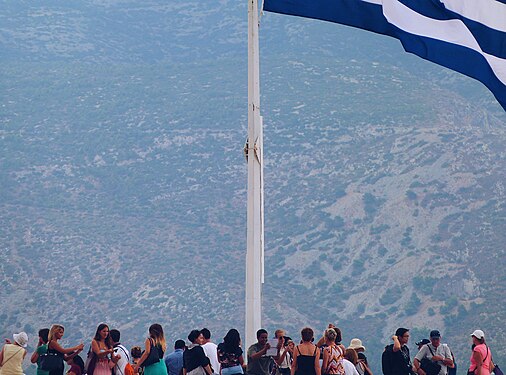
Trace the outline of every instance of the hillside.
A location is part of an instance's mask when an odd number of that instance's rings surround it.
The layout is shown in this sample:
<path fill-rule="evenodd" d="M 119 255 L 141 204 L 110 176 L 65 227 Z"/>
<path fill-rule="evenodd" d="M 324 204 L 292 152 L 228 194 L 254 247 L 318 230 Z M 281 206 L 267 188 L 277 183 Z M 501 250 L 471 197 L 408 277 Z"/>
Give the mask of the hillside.
<path fill-rule="evenodd" d="M 58 321 L 67 327 L 66 342 L 88 341 L 102 320 L 122 330 L 126 345 L 140 344 L 151 322 L 163 323 L 169 341 L 185 337 L 192 328 L 208 326 L 218 342 L 230 327 L 244 327 L 244 267 L 246 228 L 246 162 L 242 153 L 247 129 L 246 4 L 231 1 L 167 3 L 156 1 L 98 0 L 76 4 L 47 0 L 35 5 L 27 1 L 1 3 L 0 54 L 0 213 L 0 300 L 0 331 L 6 337 L 20 328 L 29 332 L 32 347 L 37 329 Z M 264 288 L 264 323 L 269 332 L 284 326 L 293 338 L 305 324 L 319 331 L 330 321 L 342 326 L 346 345 L 352 337 L 361 337 L 378 374 L 380 352 L 397 326 L 412 327 L 413 342 L 427 335 L 430 329 L 439 328 L 455 353 L 463 371 L 469 355 L 469 333 L 477 327 L 486 331 L 497 363 L 506 358 L 504 320 L 505 279 L 502 273 L 506 239 L 505 158 L 506 116 L 489 92 L 477 82 L 403 53 L 398 42 L 357 30 L 307 20 L 266 14 L 261 19 L 262 113 L 264 117 L 266 278 Z"/>

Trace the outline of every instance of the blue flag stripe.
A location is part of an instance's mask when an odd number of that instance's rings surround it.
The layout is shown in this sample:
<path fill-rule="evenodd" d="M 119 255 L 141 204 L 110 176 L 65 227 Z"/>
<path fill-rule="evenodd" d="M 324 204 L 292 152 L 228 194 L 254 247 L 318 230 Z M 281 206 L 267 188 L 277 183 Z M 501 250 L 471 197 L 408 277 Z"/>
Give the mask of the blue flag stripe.
<path fill-rule="evenodd" d="M 506 32 L 497 30 L 484 25 L 476 21 L 467 18 L 459 14 L 445 8 L 443 4 L 438 1 L 416 0 L 399 0 L 399 2 L 410 8 L 418 13 L 430 18 L 440 20 L 446 20 L 457 19 L 462 21 L 471 32 L 484 52 L 503 58 L 506 58 Z"/>
<path fill-rule="evenodd" d="M 412 9 L 397 1 L 371 0 L 366 1 L 358 0 L 264 0 L 264 10 L 285 14 L 318 19 L 347 25 L 394 37 L 400 40 L 405 50 L 426 59 L 472 77 L 480 81 L 490 89 L 503 108 L 506 110 L 506 60 L 501 58 L 504 54 L 506 39 L 503 35 L 499 42 L 495 42 L 500 53 L 494 54 L 487 51 L 483 52 L 481 46 L 475 39 L 477 35 L 481 35 L 480 31 L 470 32 L 461 20 L 451 18 L 447 20 L 435 20 L 417 13 Z M 480 24 L 479 30 L 488 30 L 489 34 L 496 32 Z M 477 23 L 466 19 L 466 23 L 476 24 Z M 412 27 L 413 18 L 417 24 Z M 420 32 L 423 27 L 427 29 Z"/>
<path fill-rule="evenodd" d="M 428 0 L 444 5 L 445 8 L 463 16 L 468 19 L 473 20 L 486 26 L 501 31 L 506 32 L 506 6 L 502 3 L 495 0 Z"/>
<path fill-rule="evenodd" d="M 494 95 L 506 112 L 506 85 L 499 80 L 482 54 L 468 48 L 438 40 L 419 36 L 407 33 L 402 30 L 398 29 L 397 36 L 406 51 L 438 64 L 476 79 L 483 83 Z"/>

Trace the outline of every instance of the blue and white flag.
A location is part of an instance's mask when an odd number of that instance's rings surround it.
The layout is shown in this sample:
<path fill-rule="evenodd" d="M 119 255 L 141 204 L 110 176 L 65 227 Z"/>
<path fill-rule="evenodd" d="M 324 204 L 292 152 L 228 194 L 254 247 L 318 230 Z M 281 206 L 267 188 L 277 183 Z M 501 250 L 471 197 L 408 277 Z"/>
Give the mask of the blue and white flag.
<path fill-rule="evenodd" d="M 264 0 L 264 10 L 279 13 L 323 20 L 347 25 L 394 37 L 400 40 L 405 50 L 426 59 L 479 80 L 489 88 L 503 108 L 506 110 L 506 0 Z"/>

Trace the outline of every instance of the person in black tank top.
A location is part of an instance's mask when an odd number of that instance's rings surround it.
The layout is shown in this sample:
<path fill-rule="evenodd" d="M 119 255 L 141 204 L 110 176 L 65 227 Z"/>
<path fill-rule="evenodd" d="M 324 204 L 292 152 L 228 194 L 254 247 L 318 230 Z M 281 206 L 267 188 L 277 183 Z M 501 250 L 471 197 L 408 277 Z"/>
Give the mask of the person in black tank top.
<path fill-rule="evenodd" d="M 302 343 L 295 348 L 294 353 L 294 357 L 292 365 L 292 374 L 299 375 L 321 375 L 321 371 L 319 363 L 319 357 L 320 355 L 318 347 L 312 343 L 314 333 L 311 328 L 307 327 L 301 330 Z"/>
<path fill-rule="evenodd" d="M 69 356 L 74 353 L 78 353 L 82 351 L 85 345 L 82 343 L 76 346 L 68 348 L 64 348 L 57 342 L 62 338 L 64 334 L 64 326 L 57 324 L 53 324 L 49 332 L 48 337 L 48 353 L 55 355 L 61 358 L 61 366 L 50 371 L 48 375 L 63 375 L 64 371 L 64 363 L 65 356 Z"/>

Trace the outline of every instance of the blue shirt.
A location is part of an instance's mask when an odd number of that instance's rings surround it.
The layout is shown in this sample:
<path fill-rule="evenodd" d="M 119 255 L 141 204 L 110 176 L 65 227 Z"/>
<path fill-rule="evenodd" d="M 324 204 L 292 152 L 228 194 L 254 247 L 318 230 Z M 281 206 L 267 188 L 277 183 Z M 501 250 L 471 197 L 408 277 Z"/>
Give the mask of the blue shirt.
<path fill-rule="evenodd" d="M 179 375 L 181 370 L 183 367 L 183 349 L 176 349 L 175 351 L 167 355 L 164 360 L 167 368 L 168 375 Z"/>

